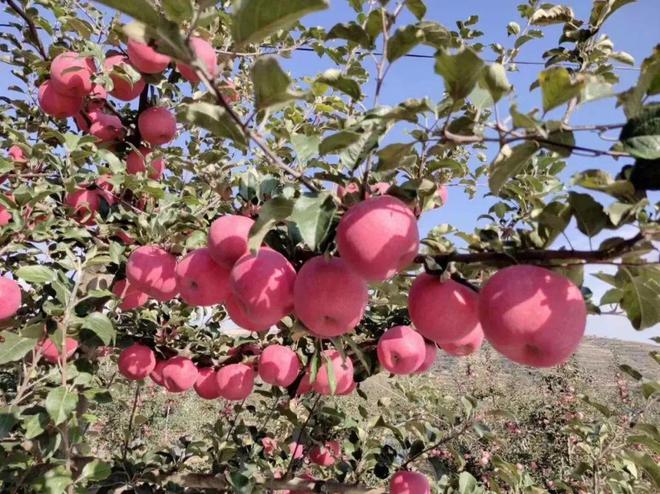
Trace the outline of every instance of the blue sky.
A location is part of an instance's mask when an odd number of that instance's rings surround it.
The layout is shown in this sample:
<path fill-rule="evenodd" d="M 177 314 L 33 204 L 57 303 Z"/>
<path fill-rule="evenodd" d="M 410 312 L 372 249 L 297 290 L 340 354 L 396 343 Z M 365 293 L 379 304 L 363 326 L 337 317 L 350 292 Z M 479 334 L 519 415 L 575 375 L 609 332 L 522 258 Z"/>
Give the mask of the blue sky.
<path fill-rule="evenodd" d="M 474 13 L 481 17 L 475 28 L 484 32 L 483 44 L 498 42 L 508 47 L 514 42 L 506 36 L 506 25 L 511 21 L 520 21 L 515 6 L 523 0 L 471 0 L 455 1 L 427 0 L 428 11 L 427 17 L 453 29 L 457 20 L 464 20 Z M 625 51 L 633 55 L 638 65 L 659 41 L 657 23 L 660 18 L 660 0 L 639 0 L 634 4 L 625 7 L 607 21 L 603 31 L 613 40 L 616 50 Z M 429 96 L 434 101 L 441 100 L 443 88 L 442 79 L 433 71 L 433 60 L 404 58 L 397 61 L 389 72 L 381 96 L 381 104 L 396 104 L 408 98 Z M 450 187 L 448 207 L 424 214 L 419 223 L 423 234 L 438 224 L 449 223 L 463 230 L 470 231 L 477 225 L 477 217 L 488 209 L 492 199 L 484 198 L 488 188 L 482 185 L 473 201 L 458 187 Z M 647 342 L 651 336 L 660 336 L 660 325 L 642 332 L 635 332 L 625 317 L 609 316 L 590 317 L 588 333 Z M 540 92 L 527 90 L 543 67 L 519 65 L 519 72 L 508 75 L 510 80 L 520 91 L 515 98 L 521 111 L 528 111 L 541 106 Z M 576 112 L 572 123 L 618 123 L 624 121 L 623 113 L 615 108 L 613 98 L 588 104 Z M 282 65 L 295 76 L 314 75 L 334 66 L 328 58 L 321 59 L 313 53 L 297 52 L 292 58 L 282 60 Z M 329 29 L 336 23 L 354 19 L 354 14 L 346 0 L 330 0 L 330 10 L 306 17 L 302 21 L 308 26 L 318 25 Z M 561 29 L 557 27 L 545 28 L 546 38 L 527 43 L 518 59 L 526 61 L 542 61 L 542 53 L 555 45 Z M 609 158 L 578 158 L 570 158 L 565 177 L 588 168 L 601 168 L 615 174 L 623 165 Z M 579 18 L 588 18 L 592 2 L 587 0 L 570 0 L 563 3 L 572 7 Z M 8 65 L 0 62 L 0 94 L 6 95 L 11 78 Z M 589 240 L 571 226 L 569 236 L 574 248 L 589 248 Z M 628 88 L 637 79 L 638 73 L 634 71 L 619 71 L 621 82 L 618 89 Z M 591 276 L 587 276 L 586 283 L 599 297 L 607 287 Z M 584 135 L 583 145 L 606 148 L 608 143 L 597 138 Z M 405 10 L 400 19 L 401 24 L 414 22 L 414 18 Z M 373 88 L 367 88 L 367 103 L 371 105 Z M 0 25 L 10 18 L 0 11 Z M 632 229 L 615 234 L 626 236 L 635 233 Z M 433 53 L 427 49 L 417 48 L 415 53 Z M 492 58 L 490 50 L 486 48 L 483 57 Z M 605 196 L 598 196 L 600 202 L 607 203 L 609 199 Z M 604 237 L 597 237 L 592 242 L 596 246 Z M 493 158 L 495 150 L 490 149 L 489 159 Z M 660 195 L 656 194 L 651 199 L 657 201 Z M 502 106 L 502 114 L 506 111 L 507 106 Z M 600 268 L 589 268 L 593 272 Z"/>

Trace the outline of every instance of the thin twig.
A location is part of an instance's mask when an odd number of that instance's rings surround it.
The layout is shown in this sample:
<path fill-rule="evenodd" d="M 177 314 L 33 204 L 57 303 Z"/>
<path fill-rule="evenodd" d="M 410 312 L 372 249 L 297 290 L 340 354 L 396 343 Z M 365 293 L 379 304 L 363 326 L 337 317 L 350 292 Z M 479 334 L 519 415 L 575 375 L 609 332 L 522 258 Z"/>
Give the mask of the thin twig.
<path fill-rule="evenodd" d="M 128 451 L 129 442 L 132 435 L 133 424 L 139 398 L 141 387 L 142 382 L 137 380 L 134 396 L 130 417 L 122 448 L 122 459 L 125 463 L 127 457 Z"/>
<path fill-rule="evenodd" d="M 5 0 L 9 7 L 17 13 L 26 23 L 31 34 L 34 39 L 34 45 L 37 49 L 39 53 L 44 60 L 48 60 L 48 56 L 40 40 L 36 26 L 32 19 L 28 16 L 22 8 L 13 0 Z"/>
<path fill-rule="evenodd" d="M 298 448 L 299 442 L 305 430 L 309 424 L 316 410 L 316 408 L 320 401 L 321 395 L 319 394 L 314 402 L 307 418 L 303 426 L 298 433 L 297 438 L 294 442 L 294 448 L 291 453 L 291 457 L 288 464 L 287 469 L 283 478 L 287 478 L 290 472 L 293 465 Z"/>

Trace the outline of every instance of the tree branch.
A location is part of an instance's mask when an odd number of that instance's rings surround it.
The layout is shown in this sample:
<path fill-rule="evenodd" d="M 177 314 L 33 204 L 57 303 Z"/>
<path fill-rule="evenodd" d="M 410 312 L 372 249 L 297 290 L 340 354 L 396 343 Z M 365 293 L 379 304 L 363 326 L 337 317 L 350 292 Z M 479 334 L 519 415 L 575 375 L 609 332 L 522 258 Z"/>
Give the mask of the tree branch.
<path fill-rule="evenodd" d="M 17 3 L 13 0 L 5 0 L 9 7 L 17 13 L 26 23 L 31 34 L 34 39 L 34 45 L 37 49 L 39 53 L 44 60 L 48 60 L 48 56 L 40 40 L 36 26 L 33 21 Z"/>

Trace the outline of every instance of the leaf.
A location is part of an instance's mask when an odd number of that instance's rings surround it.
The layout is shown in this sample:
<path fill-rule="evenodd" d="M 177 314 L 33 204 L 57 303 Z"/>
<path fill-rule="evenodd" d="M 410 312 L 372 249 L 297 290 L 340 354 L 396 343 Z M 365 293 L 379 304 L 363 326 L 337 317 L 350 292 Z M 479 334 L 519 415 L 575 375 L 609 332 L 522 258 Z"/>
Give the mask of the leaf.
<path fill-rule="evenodd" d="M 360 139 L 361 135 L 357 132 L 344 130 L 329 136 L 322 141 L 319 146 L 319 152 L 321 155 L 330 154 L 336 154 L 337 151 L 340 151 L 355 143 Z"/>
<path fill-rule="evenodd" d="M 593 237 L 609 225 L 609 221 L 607 216 L 604 211 L 603 206 L 600 204 L 590 195 L 573 192 L 569 192 L 569 204 L 570 204 L 577 222 L 577 226 L 580 231 L 589 237 Z"/>
<path fill-rule="evenodd" d="M 18 277 L 30 283 L 47 284 L 55 280 L 57 276 L 53 270 L 44 266 L 22 266 L 14 274 Z"/>
<path fill-rule="evenodd" d="M 297 96 L 290 92 L 291 80 L 281 67 L 274 56 L 258 57 L 252 68 L 252 78 L 255 96 L 255 105 L 257 110 L 262 110 L 271 107 L 280 107 L 294 99 Z"/>
<path fill-rule="evenodd" d="M 493 194 L 497 194 L 503 185 L 512 177 L 521 171 L 538 150 L 538 145 L 533 142 L 529 141 L 512 148 L 506 145 L 501 149 L 497 157 L 491 165 L 489 173 L 489 188 Z"/>
<path fill-rule="evenodd" d="M 530 23 L 533 25 L 545 26 L 560 23 L 565 23 L 573 20 L 575 16 L 573 10 L 569 7 L 558 5 L 545 8 L 541 8 L 534 12 L 530 19 Z"/>
<path fill-rule="evenodd" d="M 543 108 L 546 113 L 560 105 L 567 102 L 573 98 L 579 96 L 582 84 L 573 82 L 570 74 L 566 68 L 562 67 L 554 67 L 540 73 L 539 80 L 543 95 Z"/>
<path fill-rule="evenodd" d="M 247 142 L 245 136 L 236 122 L 231 117 L 225 109 L 217 105 L 203 102 L 197 102 L 191 104 L 185 105 L 180 117 L 189 122 L 204 128 L 217 137 L 226 138 L 232 140 L 239 146 L 244 147 Z"/>
<path fill-rule="evenodd" d="M 636 190 L 644 191 L 645 190 L 660 190 L 660 160 L 647 160 L 637 159 L 630 173 L 630 180 Z"/>
<path fill-rule="evenodd" d="M 660 46 L 656 46 L 652 55 L 643 61 L 640 68 L 640 75 L 637 84 L 632 88 L 619 95 L 619 103 L 623 105 L 626 116 L 630 118 L 634 117 L 640 113 L 643 108 L 642 103 L 646 97 L 660 93 Z"/>
<path fill-rule="evenodd" d="M 13 428 L 19 421 L 16 415 L 14 407 L 4 407 L 0 409 L 0 439 L 4 439 L 7 434 L 9 434 Z"/>
<path fill-rule="evenodd" d="M 256 43 L 261 41 L 277 31 L 291 26 L 304 16 L 310 13 L 326 9 L 330 6 L 328 0 L 288 0 L 284 1 L 260 0 L 238 0 L 233 16 L 232 32 L 235 42 L 239 44 L 250 43 Z"/>
<path fill-rule="evenodd" d="M 493 63 L 484 67 L 482 79 L 484 87 L 486 88 L 495 102 L 499 101 L 503 96 L 511 91 L 512 87 L 508 80 L 505 67 L 501 64 L 497 63 Z"/>
<path fill-rule="evenodd" d="M 319 146 L 321 141 L 319 135 L 312 135 L 310 136 L 302 134 L 295 134 L 291 136 L 291 142 L 296 153 L 298 162 L 304 164 L 310 160 L 313 156 L 318 156 L 319 152 Z"/>
<path fill-rule="evenodd" d="M 574 184 L 590 190 L 596 190 L 610 195 L 616 198 L 629 199 L 634 197 L 635 192 L 635 188 L 632 183 L 627 180 L 614 180 L 610 174 L 602 170 L 587 170 L 573 176 L 572 181 Z"/>
<path fill-rule="evenodd" d="M 379 159 L 376 169 L 380 171 L 392 170 L 406 165 L 410 157 L 412 157 L 414 163 L 414 143 L 410 143 L 404 144 L 400 143 L 396 143 L 387 146 L 376 153 Z"/>
<path fill-rule="evenodd" d="M 103 480 L 107 478 L 111 475 L 112 471 L 111 465 L 107 463 L 100 460 L 95 459 L 85 465 L 77 481 L 85 479 L 91 482 L 97 482 Z"/>
<path fill-rule="evenodd" d="M 458 494 L 473 494 L 477 492 L 477 488 L 478 484 L 476 479 L 468 472 L 465 471 L 460 473 L 459 477 Z"/>
<path fill-rule="evenodd" d="M 261 246 L 265 237 L 269 230 L 279 222 L 288 219 L 292 212 L 294 205 L 294 201 L 281 197 L 276 197 L 267 201 L 261 208 L 258 219 L 250 229 L 249 240 L 249 248 L 254 254 Z"/>
<path fill-rule="evenodd" d="M 167 17 L 173 21 L 178 22 L 186 21 L 192 18 L 194 14 L 194 6 L 191 0 L 162 0 L 162 7 Z"/>
<path fill-rule="evenodd" d="M 162 17 L 150 2 L 146 0 L 97 0 L 101 3 L 130 16 L 136 20 L 140 21 L 151 27 L 156 27 L 160 24 Z"/>
<path fill-rule="evenodd" d="M 623 365 L 619 365 L 619 369 L 630 376 L 634 379 L 638 381 L 642 379 L 643 377 L 641 373 L 627 364 L 621 364 Z"/>
<path fill-rule="evenodd" d="M 0 334 L 0 365 L 19 360 L 29 353 L 36 345 L 36 339 L 20 336 L 10 331 L 2 331 Z"/>
<path fill-rule="evenodd" d="M 325 366 L 327 374 L 329 387 L 330 389 L 330 394 L 333 395 L 335 394 L 337 385 L 333 360 L 325 353 L 323 353 L 322 356 L 324 363 L 321 365 Z"/>
<path fill-rule="evenodd" d="M 337 39 L 343 39 L 357 44 L 366 49 L 369 49 L 373 44 L 371 39 L 367 32 L 358 24 L 352 21 L 352 22 L 344 24 L 337 24 L 330 29 L 325 38 L 326 40 Z"/>
<path fill-rule="evenodd" d="M 651 160 L 660 159 L 660 104 L 648 105 L 638 116 L 630 119 L 622 129 L 620 137 L 624 150 L 639 159 Z"/>
<path fill-rule="evenodd" d="M 569 157 L 572 153 L 572 147 L 574 147 L 576 143 L 573 131 L 560 129 L 552 132 L 548 135 L 547 139 L 540 142 L 541 146 L 556 153 L 557 154 L 562 157 Z"/>
<path fill-rule="evenodd" d="M 109 345 L 115 341 L 116 333 L 112 323 L 106 315 L 99 312 L 92 312 L 83 319 L 82 328 L 87 329 L 93 332 L 102 340 L 105 345 Z"/>
<path fill-rule="evenodd" d="M 455 55 L 451 55 L 445 51 L 441 51 L 436 57 L 435 71 L 444 78 L 446 90 L 455 102 L 464 98 L 471 93 L 482 74 L 482 70 L 484 63 L 472 49 L 468 48 L 464 48 L 456 53 Z"/>
<path fill-rule="evenodd" d="M 46 397 L 45 407 L 49 415 L 56 425 L 58 425 L 67 420 L 76 407 L 78 402 L 78 395 L 73 391 L 63 386 L 51 390 Z"/>
<path fill-rule="evenodd" d="M 336 207 L 331 195 L 326 193 L 315 195 L 304 195 L 296 199 L 292 212 L 289 218 L 290 221 L 294 222 L 304 242 L 308 246 L 314 251 L 318 249 L 329 233 Z"/>
<path fill-rule="evenodd" d="M 423 0 L 405 0 L 406 6 L 415 17 L 419 20 L 423 19 L 427 11 L 426 7 Z"/>
<path fill-rule="evenodd" d="M 589 23 L 593 26 L 601 26 L 608 17 L 612 15 L 615 11 L 628 4 L 635 2 L 637 0 L 597 0 L 593 2 L 593 5 Z"/>
<path fill-rule="evenodd" d="M 658 488 L 660 488 L 660 466 L 652 457 L 645 453 L 636 453 L 629 450 L 624 450 L 623 457 L 628 459 L 637 465 L 645 471 L 651 479 L 654 485 Z"/>
<path fill-rule="evenodd" d="M 623 296 L 621 300 L 621 306 L 625 311 L 631 323 L 635 329 L 639 330 L 648 328 L 660 322 L 660 304 L 657 303 L 660 298 L 660 269 L 654 266 L 648 266 L 635 271 L 626 267 L 621 267 L 619 272 L 626 276 L 626 282 L 623 288 Z"/>
<path fill-rule="evenodd" d="M 416 25 L 409 25 L 396 30 L 392 36 L 387 40 L 387 58 L 390 63 L 392 63 L 407 54 L 416 46 L 424 41 L 424 32 Z"/>
<path fill-rule="evenodd" d="M 342 72 L 336 69 L 329 69 L 318 77 L 316 80 L 317 83 L 325 84 L 348 95 L 354 100 L 359 100 L 362 95 L 360 85 L 354 80 L 343 75 Z"/>

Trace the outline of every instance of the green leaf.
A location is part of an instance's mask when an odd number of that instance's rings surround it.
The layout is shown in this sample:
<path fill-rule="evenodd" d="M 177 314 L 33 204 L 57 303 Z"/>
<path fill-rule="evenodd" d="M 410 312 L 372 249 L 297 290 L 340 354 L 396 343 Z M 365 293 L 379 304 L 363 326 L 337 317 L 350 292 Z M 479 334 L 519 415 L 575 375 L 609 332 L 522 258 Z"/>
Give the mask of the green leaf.
<path fill-rule="evenodd" d="M 570 74 L 566 68 L 560 67 L 554 67 L 540 73 L 539 80 L 543 95 L 543 110 L 547 112 L 567 102 L 573 98 L 579 96 L 582 84 L 573 82 Z"/>
<path fill-rule="evenodd" d="M 623 365 L 619 365 L 619 369 L 630 376 L 634 379 L 638 381 L 642 379 L 643 377 L 641 373 L 627 364 L 621 364 Z"/>
<path fill-rule="evenodd" d="M 162 7 L 167 17 L 171 20 L 177 22 L 181 22 L 186 21 L 192 18 L 194 14 L 194 5 L 192 0 L 162 0 Z"/>
<path fill-rule="evenodd" d="M 19 360 L 29 353 L 35 346 L 37 341 L 36 339 L 20 336 L 10 331 L 7 330 L 0 333 L 0 365 Z"/>
<path fill-rule="evenodd" d="M 292 212 L 289 218 L 296 226 L 304 242 L 313 251 L 317 250 L 326 238 L 329 232 L 336 209 L 332 196 L 326 193 L 315 195 L 304 195 L 296 199 Z"/>
<path fill-rule="evenodd" d="M 623 296 L 621 300 L 621 306 L 625 311 L 631 323 L 635 329 L 639 330 L 648 328 L 660 322 L 660 304 L 657 303 L 660 298 L 660 268 L 653 266 L 648 266 L 635 270 L 625 267 L 621 267 L 619 272 L 626 276 L 626 282 L 623 288 Z"/>
<path fill-rule="evenodd" d="M 86 464 L 83 469 L 78 480 L 85 479 L 91 482 L 97 482 L 103 480 L 107 478 L 111 475 L 112 471 L 111 465 L 107 463 L 100 460 L 93 460 Z"/>
<path fill-rule="evenodd" d="M 512 87 L 508 80 L 505 67 L 501 64 L 497 63 L 493 63 L 484 67 L 482 80 L 484 86 L 488 91 L 495 102 L 499 101 L 503 96 L 511 91 Z"/>
<path fill-rule="evenodd" d="M 52 282 L 56 279 L 56 273 L 48 267 L 36 265 L 34 266 L 24 266 L 19 268 L 14 274 L 18 277 L 30 283 L 44 284 Z"/>
<path fill-rule="evenodd" d="M 569 204 L 570 204 L 577 222 L 577 226 L 580 231 L 589 237 L 593 237 L 605 228 L 609 226 L 609 220 L 604 211 L 603 206 L 599 203 L 590 195 L 573 192 L 569 192 Z"/>
<path fill-rule="evenodd" d="M 330 389 L 330 395 L 334 395 L 336 391 L 336 378 L 334 370 L 334 365 L 332 360 L 329 356 L 324 353 L 323 355 L 324 365 L 326 369 L 328 378 L 328 382 Z"/>
<path fill-rule="evenodd" d="M 105 345 L 109 345 L 115 341 L 116 333 L 112 323 L 106 315 L 99 312 L 93 312 L 83 319 L 82 328 L 87 329 L 93 332 L 102 340 Z"/>
<path fill-rule="evenodd" d="M 291 136 L 291 142 L 296 153 L 298 162 L 304 164 L 310 160 L 313 156 L 318 156 L 319 152 L 319 146 L 321 141 L 319 135 L 312 135 L 310 136 L 302 134 L 295 134 Z"/>
<path fill-rule="evenodd" d="M 354 80 L 343 75 L 342 72 L 336 69 L 329 69 L 318 77 L 316 80 L 317 83 L 325 84 L 348 95 L 354 100 L 359 100 L 362 95 L 360 85 Z"/>
<path fill-rule="evenodd" d="M 459 477 L 458 494 L 475 494 L 477 491 L 478 483 L 476 479 L 468 472 L 465 471 L 460 473 Z"/>
<path fill-rule="evenodd" d="M 250 229 L 249 240 L 249 247 L 252 252 L 256 252 L 261 246 L 265 237 L 269 230 L 279 222 L 286 220 L 292 214 L 295 201 L 281 197 L 275 197 L 266 202 L 261 208 L 258 219 Z"/>
<path fill-rule="evenodd" d="M 412 14 L 420 20 L 426 15 L 427 9 L 423 1 L 424 0 L 405 0 L 406 7 L 409 9 Z"/>
<path fill-rule="evenodd" d="M 0 439 L 4 439 L 7 435 L 19 421 L 13 408 L 8 407 L 0 408 Z"/>
<path fill-rule="evenodd" d="M 48 425 L 49 421 L 48 416 L 44 413 L 40 413 L 31 416 L 24 424 L 25 431 L 25 435 L 26 439 L 32 439 L 42 434 L 46 429 Z"/>
<path fill-rule="evenodd" d="M 540 144 L 545 148 L 554 152 L 562 157 L 569 157 L 572 153 L 572 148 L 576 143 L 573 131 L 560 129 L 552 132 L 548 135 L 547 140 L 541 141 Z"/>
<path fill-rule="evenodd" d="M 538 149 L 538 145 L 533 142 L 529 141 L 512 148 L 506 145 L 501 149 L 499 154 L 490 167 L 489 188 L 493 194 L 497 194 L 501 188 L 509 179 L 517 174 L 527 165 Z"/>
<path fill-rule="evenodd" d="M 152 3 L 147 0 L 97 0 L 101 3 L 130 16 L 137 20 L 142 22 L 148 26 L 153 27 L 157 27 L 163 18 L 155 8 Z"/>
<path fill-rule="evenodd" d="M 341 131 L 329 136 L 322 141 L 319 146 L 319 152 L 321 155 L 332 154 L 336 154 L 336 152 L 346 148 L 352 144 L 356 143 L 361 137 L 359 133 L 352 131 L 344 130 L 346 131 Z"/>
<path fill-rule="evenodd" d="M 536 25 L 543 26 L 561 23 L 565 23 L 573 20 L 575 16 L 573 10 L 569 7 L 558 5 L 536 10 L 530 19 L 531 24 Z"/>
<path fill-rule="evenodd" d="M 49 415 L 56 425 L 66 421 L 76 408 L 78 401 L 78 393 L 63 386 L 51 390 L 46 397 L 45 406 Z"/>
<path fill-rule="evenodd" d="M 635 157 L 640 159 L 651 160 L 660 159 L 660 103 L 648 106 L 637 116 L 629 120 L 623 128 L 620 135 L 620 139 L 625 150 Z"/>
<path fill-rule="evenodd" d="M 601 0 L 593 3 L 592 11 L 590 17 L 590 24 L 593 26 L 601 26 L 607 18 L 619 9 L 628 4 L 633 3 L 637 0 Z"/>
<path fill-rule="evenodd" d="M 331 28 L 329 32 L 326 35 L 326 40 L 337 39 L 342 39 L 350 41 L 357 44 L 366 49 L 369 49 L 373 44 L 371 39 L 367 32 L 360 25 L 354 22 L 343 24 L 337 24 Z"/>
<path fill-rule="evenodd" d="M 408 25 L 403 28 L 397 29 L 393 35 L 388 39 L 387 46 L 387 60 L 391 63 L 407 54 L 416 46 L 424 41 L 424 32 L 416 25 Z"/>
<path fill-rule="evenodd" d="M 658 488 L 660 488 L 660 466 L 652 457 L 645 453 L 637 453 L 627 450 L 623 452 L 623 457 L 628 459 L 637 465 L 645 471 L 651 479 L 654 485 Z"/>
<path fill-rule="evenodd" d="M 255 105 L 257 110 L 262 110 L 266 108 L 273 107 L 278 108 L 294 99 L 296 96 L 290 91 L 291 81 L 289 77 L 281 68 L 275 57 L 258 57 L 252 68 L 252 79 L 254 87 L 255 97 Z"/>
<path fill-rule="evenodd" d="M 596 190 L 610 195 L 616 198 L 629 199 L 634 197 L 635 192 L 635 188 L 632 183 L 627 180 L 614 180 L 610 174 L 602 170 L 586 170 L 573 176 L 572 181 L 574 184 L 590 190 Z"/>
<path fill-rule="evenodd" d="M 379 159 L 376 169 L 380 171 L 392 170 L 397 168 L 404 167 L 412 160 L 413 164 L 415 160 L 414 151 L 414 143 L 402 144 L 404 143 L 396 143 L 387 146 L 376 153 Z"/>
<path fill-rule="evenodd" d="M 472 49 L 468 48 L 464 48 L 454 55 L 450 55 L 447 51 L 441 51 L 436 58 L 435 71 L 444 78 L 446 90 L 455 102 L 464 98 L 471 93 L 481 76 L 484 63 Z"/>
<path fill-rule="evenodd" d="M 330 3 L 326 0 L 290 0 L 273 2 L 272 0 L 241 0 L 236 2 L 236 6 L 233 18 L 232 33 L 236 43 L 257 43 L 279 30 L 287 28 L 294 24 L 305 15 L 328 8 Z"/>
<path fill-rule="evenodd" d="M 179 115 L 180 118 L 206 129 L 214 135 L 218 137 L 230 139 L 243 148 L 247 143 L 246 138 L 241 129 L 225 109 L 217 105 L 203 102 L 197 102 L 184 106 L 182 111 Z"/>

